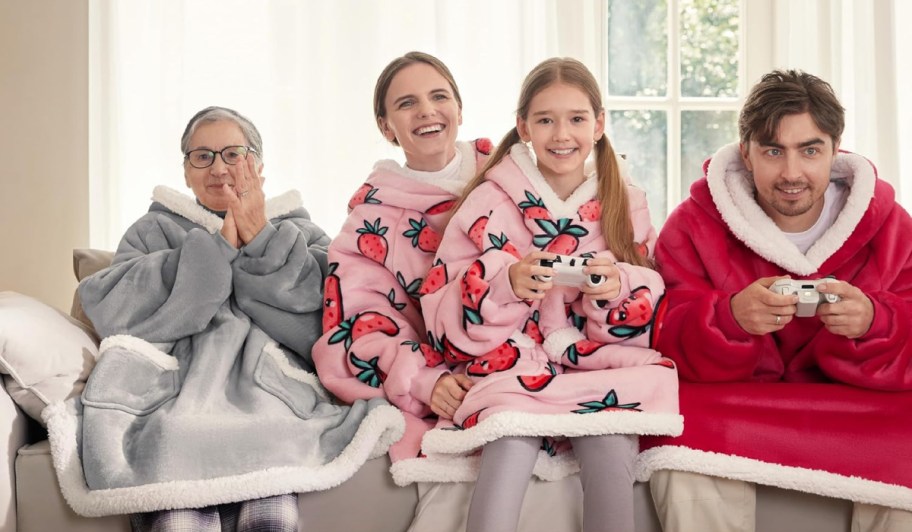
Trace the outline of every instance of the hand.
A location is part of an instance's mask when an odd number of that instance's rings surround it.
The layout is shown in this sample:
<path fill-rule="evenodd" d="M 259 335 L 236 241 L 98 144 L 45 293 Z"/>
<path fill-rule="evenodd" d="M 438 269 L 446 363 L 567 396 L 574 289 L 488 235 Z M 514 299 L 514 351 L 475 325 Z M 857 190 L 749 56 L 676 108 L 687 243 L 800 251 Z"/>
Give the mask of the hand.
<path fill-rule="evenodd" d="M 225 239 L 230 244 L 235 248 L 239 248 L 239 239 L 236 224 L 231 210 L 227 210 L 220 233 Z M 223 184 L 223 193 L 227 195 L 233 194 L 227 184 Z"/>
<path fill-rule="evenodd" d="M 553 268 L 538 265 L 539 259 L 554 259 L 556 254 L 540 251 L 533 251 L 525 256 L 522 260 L 511 265 L 508 271 L 512 289 L 515 295 L 520 299 L 531 300 L 543 299 L 547 291 L 553 287 L 552 281 L 540 281 L 532 277 L 537 275 L 554 276 Z"/>
<path fill-rule="evenodd" d="M 600 275 L 604 277 L 604 281 L 600 285 L 593 287 L 587 284 L 581 287 L 580 291 L 590 300 L 613 300 L 619 296 L 621 287 L 620 270 L 610 258 L 595 258 L 587 260 L 587 265 L 583 270 L 586 275 Z"/>
<path fill-rule="evenodd" d="M 818 292 L 838 295 L 842 299 L 835 303 L 822 303 L 818 305 L 817 315 L 831 333 L 843 336 L 852 339 L 860 337 L 868 331 L 873 321 L 874 313 L 873 302 L 860 289 L 848 283 L 833 280 L 817 286 Z"/>
<path fill-rule="evenodd" d="M 430 409 L 441 418 L 451 420 L 462 402 L 467 392 L 474 384 L 466 375 L 445 373 L 437 381 L 432 392 Z"/>
<path fill-rule="evenodd" d="M 733 316 L 737 323 L 749 334 L 760 335 L 780 330 L 792 320 L 797 310 L 798 296 L 793 294 L 786 295 L 773 293 L 769 288 L 775 281 L 789 278 L 786 276 L 768 277 L 759 279 L 732 297 L 730 303 Z"/>
<path fill-rule="evenodd" d="M 263 178 L 258 174 L 256 158 L 253 154 L 249 154 L 244 162 L 226 166 L 234 181 L 234 193 L 229 195 L 229 206 L 226 218 L 231 215 L 237 228 L 238 238 L 243 245 L 251 242 L 267 223 L 265 212 L 265 196 L 262 189 Z"/>

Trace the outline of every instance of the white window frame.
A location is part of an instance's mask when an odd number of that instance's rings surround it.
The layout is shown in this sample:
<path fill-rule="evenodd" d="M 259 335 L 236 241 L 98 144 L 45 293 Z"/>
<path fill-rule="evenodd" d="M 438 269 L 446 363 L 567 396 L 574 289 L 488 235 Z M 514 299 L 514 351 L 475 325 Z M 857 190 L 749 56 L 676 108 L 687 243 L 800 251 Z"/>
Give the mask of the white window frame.
<path fill-rule="evenodd" d="M 667 94 L 661 97 L 637 97 L 604 95 L 604 106 L 611 111 L 632 111 L 652 110 L 666 113 L 666 208 L 665 219 L 689 192 L 682 189 L 681 160 L 681 114 L 685 111 L 739 111 L 750 86 L 772 68 L 772 41 L 770 29 L 774 0 L 739 0 L 740 9 L 738 73 L 738 97 L 681 97 L 680 52 L 681 33 L 680 28 L 681 0 L 666 0 L 668 13 L 666 27 L 668 37 L 667 56 Z M 608 87 L 608 76 L 611 55 L 609 49 L 607 25 L 607 4 L 602 4 L 601 18 L 603 26 L 601 34 L 602 44 L 602 87 Z"/>

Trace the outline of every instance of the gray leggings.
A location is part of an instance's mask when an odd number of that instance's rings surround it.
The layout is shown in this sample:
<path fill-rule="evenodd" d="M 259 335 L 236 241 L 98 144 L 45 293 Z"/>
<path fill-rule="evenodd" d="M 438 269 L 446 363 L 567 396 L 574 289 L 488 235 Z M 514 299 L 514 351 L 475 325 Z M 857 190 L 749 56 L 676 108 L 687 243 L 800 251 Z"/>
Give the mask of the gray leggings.
<path fill-rule="evenodd" d="M 570 438 L 581 468 L 580 477 L 583 489 L 583 532 L 632 532 L 634 528 L 633 485 L 633 466 L 638 448 L 638 437 L 631 435 L 606 435 Z M 541 444 L 541 437 L 505 437 L 487 444 L 483 449 L 480 473 L 476 483 L 468 515 L 466 532 L 514 532 L 517 526 L 523 499 Z"/>

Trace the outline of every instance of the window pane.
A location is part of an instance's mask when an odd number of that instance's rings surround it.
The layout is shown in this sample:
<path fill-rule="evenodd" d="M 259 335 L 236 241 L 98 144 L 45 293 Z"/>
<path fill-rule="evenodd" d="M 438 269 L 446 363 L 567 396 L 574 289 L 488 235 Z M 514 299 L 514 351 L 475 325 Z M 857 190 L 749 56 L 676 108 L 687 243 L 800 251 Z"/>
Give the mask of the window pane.
<path fill-rule="evenodd" d="M 667 92 L 667 33 L 666 29 L 667 9 L 665 0 L 609 0 L 608 5 L 607 37 L 609 54 L 608 67 L 608 94 L 612 96 L 664 96 Z"/>
<path fill-rule="evenodd" d="M 666 188 L 667 158 L 666 152 L 667 148 L 667 113 L 660 111 L 650 111 L 612 111 L 607 115 L 610 122 L 610 138 L 616 152 L 624 155 L 629 166 L 632 182 L 645 190 L 653 223 L 657 230 L 661 226 L 667 214 Z"/>
<path fill-rule="evenodd" d="M 740 13 L 738 0 L 681 0 L 681 94 L 686 97 L 738 97 L 738 64 Z"/>
<path fill-rule="evenodd" d="M 738 129 L 737 125 L 738 113 L 734 111 L 682 111 L 681 116 L 682 127 L 681 178 L 681 188 L 682 200 L 688 196 L 691 184 L 703 176 L 702 167 L 703 162 L 714 154 L 720 147 L 738 140 Z"/>

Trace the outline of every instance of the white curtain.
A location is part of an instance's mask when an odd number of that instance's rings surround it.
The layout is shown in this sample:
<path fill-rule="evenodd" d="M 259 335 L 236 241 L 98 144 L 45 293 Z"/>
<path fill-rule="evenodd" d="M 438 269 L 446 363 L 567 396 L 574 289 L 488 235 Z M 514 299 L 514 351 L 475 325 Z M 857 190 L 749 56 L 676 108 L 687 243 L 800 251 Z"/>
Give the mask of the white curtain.
<path fill-rule="evenodd" d="M 292 188 L 299 189 L 314 220 L 333 236 L 346 217 L 346 202 L 378 159 L 402 157 L 377 131 L 371 108 L 375 78 L 391 59 L 411 50 L 422 50 L 443 59 L 455 76 L 465 104 L 460 138 L 469 139 L 485 136 L 497 141 L 514 123 L 513 111 L 523 76 L 538 62 L 553 55 L 571 55 L 586 61 L 597 74 L 601 64 L 599 31 L 601 2 L 593 0 L 464 0 L 414 0 L 254 1 L 232 0 L 141 1 L 90 0 L 91 244 L 112 250 L 127 227 L 147 210 L 152 189 L 158 183 L 184 189 L 179 139 L 189 117 L 209 104 L 233 108 L 252 119 L 263 135 L 267 197 Z"/>
<path fill-rule="evenodd" d="M 912 19 L 912 8 L 907 0 L 773 0 L 772 56 L 775 67 L 800 68 L 831 82 L 846 109 L 846 128 L 841 147 L 866 156 L 875 163 L 881 177 L 900 189 L 897 198 L 912 207 L 912 162 L 910 158 L 912 111 L 912 64 L 907 53 L 912 42 L 909 36 Z"/>

